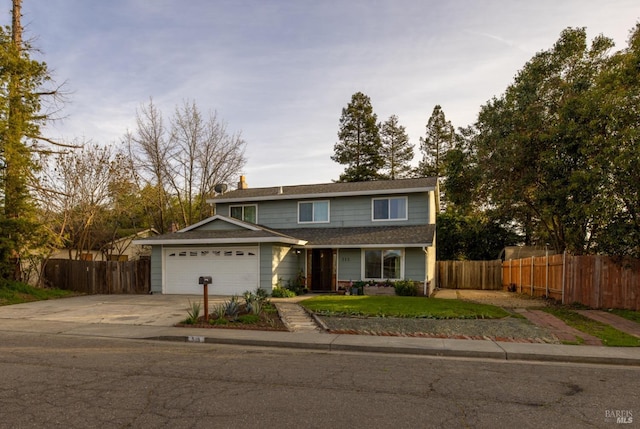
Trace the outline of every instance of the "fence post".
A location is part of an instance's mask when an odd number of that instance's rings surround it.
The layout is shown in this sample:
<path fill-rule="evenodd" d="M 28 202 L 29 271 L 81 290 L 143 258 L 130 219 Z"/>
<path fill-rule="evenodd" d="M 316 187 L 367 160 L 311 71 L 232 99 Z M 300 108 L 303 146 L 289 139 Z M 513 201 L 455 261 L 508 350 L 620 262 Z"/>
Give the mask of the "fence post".
<path fill-rule="evenodd" d="M 486 261 L 483 261 L 482 264 L 482 271 L 481 275 L 482 279 L 482 290 L 486 289 L 485 288 L 486 267 Z"/>
<path fill-rule="evenodd" d="M 563 262 L 562 271 L 562 289 L 561 302 L 564 306 L 565 302 L 565 280 L 566 270 L 565 266 L 566 262 L 566 251 L 567 250 L 563 251 L 563 257 L 562 264 Z"/>
<path fill-rule="evenodd" d="M 548 249 L 549 248 L 545 247 L 545 270 L 546 268 L 545 275 L 545 284 L 546 282 L 545 289 L 545 297 L 549 299 L 549 258 Z"/>
<path fill-rule="evenodd" d="M 519 259 L 519 285 L 520 293 L 522 290 L 522 259 Z"/>
<path fill-rule="evenodd" d="M 534 294 L 534 270 L 535 266 L 534 261 L 535 260 L 534 256 L 531 256 L 531 279 L 530 284 L 531 294 L 532 298 Z"/>

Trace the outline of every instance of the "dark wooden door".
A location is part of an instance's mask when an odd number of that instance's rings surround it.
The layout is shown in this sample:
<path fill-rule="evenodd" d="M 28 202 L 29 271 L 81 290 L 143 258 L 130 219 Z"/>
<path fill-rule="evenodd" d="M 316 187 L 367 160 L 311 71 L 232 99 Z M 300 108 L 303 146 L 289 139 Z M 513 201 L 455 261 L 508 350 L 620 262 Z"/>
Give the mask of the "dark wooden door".
<path fill-rule="evenodd" d="M 311 289 L 314 291 L 330 291 L 332 283 L 332 263 L 333 257 L 331 249 L 312 249 L 312 276 Z"/>

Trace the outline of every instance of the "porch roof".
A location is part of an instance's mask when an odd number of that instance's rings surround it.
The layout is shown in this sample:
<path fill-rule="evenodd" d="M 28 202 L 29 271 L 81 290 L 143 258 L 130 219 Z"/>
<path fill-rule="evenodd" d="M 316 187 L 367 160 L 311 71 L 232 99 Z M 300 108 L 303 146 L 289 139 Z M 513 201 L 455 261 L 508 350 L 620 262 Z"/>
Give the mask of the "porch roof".
<path fill-rule="evenodd" d="M 260 228 L 253 230 L 246 229 L 226 230 L 196 230 L 171 233 L 134 241 L 136 244 L 153 245 L 167 244 L 172 245 L 209 244 L 229 244 L 240 243 L 245 244 L 249 243 L 276 242 L 295 245 L 304 245 L 306 242 L 297 238 L 280 233 L 276 231 L 264 228 Z"/>
<path fill-rule="evenodd" d="M 335 248 L 344 247 L 369 247 L 384 246 L 407 247 L 427 247 L 433 245 L 435 234 L 435 225 L 407 225 L 402 226 L 385 226 L 338 228 L 312 228 L 282 229 L 278 231 L 284 234 L 295 236 L 307 242 L 305 247 L 330 247 Z"/>

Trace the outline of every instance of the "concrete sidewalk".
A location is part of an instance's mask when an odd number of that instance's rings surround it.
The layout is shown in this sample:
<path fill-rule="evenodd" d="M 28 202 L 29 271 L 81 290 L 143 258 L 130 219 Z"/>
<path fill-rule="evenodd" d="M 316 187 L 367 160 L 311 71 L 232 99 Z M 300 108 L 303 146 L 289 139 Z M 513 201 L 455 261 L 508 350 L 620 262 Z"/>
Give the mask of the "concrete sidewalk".
<path fill-rule="evenodd" d="M 280 332 L 222 329 L 180 328 L 172 326 L 186 317 L 186 310 L 189 300 L 194 301 L 200 297 L 155 295 L 151 296 L 99 295 L 77 297 L 0 307 L 0 331 L 16 333 L 99 337 L 125 339 L 174 341 L 320 350 L 329 352 L 338 351 L 390 353 L 415 355 L 513 360 L 631 365 L 640 366 L 640 348 L 615 348 L 611 347 L 499 342 L 486 340 L 466 340 L 331 334 L 309 330 L 298 332 Z M 210 302 L 224 299 L 224 297 L 211 297 Z"/>

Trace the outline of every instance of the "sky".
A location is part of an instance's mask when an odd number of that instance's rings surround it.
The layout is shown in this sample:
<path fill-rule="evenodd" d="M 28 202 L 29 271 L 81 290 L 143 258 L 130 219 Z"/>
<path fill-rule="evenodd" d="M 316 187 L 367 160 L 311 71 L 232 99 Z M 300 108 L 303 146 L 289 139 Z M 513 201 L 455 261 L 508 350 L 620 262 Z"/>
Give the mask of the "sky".
<path fill-rule="evenodd" d="M 408 133 L 416 154 L 414 165 L 420 160 L 419 141 L 435 105 L 441 105 L 446 117 L 457 128 L 473 124 L 482 105 L 502 94 L 520 69 L 539 51 L 550 49 L 566 27 L 586 27 L 589 39 L 601 34 L 614 39 L 616 51 L 625 48 L 630 31 L 640 19 L 639 0 L 158 0 L 22 0 L 24 34 L 39 51 L 34 58 L 46 62 L 53 77 L 68 92 L 61 119 L 46 127 L 46 136 L 65 141 L 82 140 L 119 146 L 126 132 L 136 130 L 136 112 L 152 99 L 167 121 L 184 101 L 195 102 L 200 110 L 225 122 L 229 133 L 240 132 L 246 143 L 247 164 L 242 172 L 250 187 L 327 183 L 336 180 L 346 167 L 331 160 L 341 113 L 357 91 L 369 96 L 379 123 L 396 114 Z M 10 24 L 11 0 L 0 0 L 4 6 L 1 24 Z"/>

